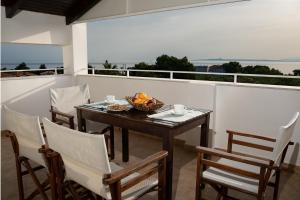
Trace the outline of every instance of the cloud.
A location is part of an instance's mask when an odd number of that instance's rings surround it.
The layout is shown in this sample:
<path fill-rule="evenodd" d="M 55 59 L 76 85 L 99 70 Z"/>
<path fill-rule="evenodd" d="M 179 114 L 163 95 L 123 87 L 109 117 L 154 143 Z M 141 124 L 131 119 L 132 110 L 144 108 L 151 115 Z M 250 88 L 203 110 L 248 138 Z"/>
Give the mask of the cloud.
<path fill-rule="evenodd" d="M 300 16 L 299 12 L 300 5 L 300 1 L 294 0 L 290 0 L 286 1 L 282 0 L 251 0 L 253 1 L 230 4 L 210 6 L 151 14 L 120 19 L 115 19 L 90 23 L 88 27 L 89 35 L 89 60 L 94 62 L 108 59 L 115 62 L 144 61 L 154 60 L 158 56 L 165 53 L 180 57 L 187 56 L 191 59 L 223 57 L 238 58 L 273 59 L 277 59 L 293 57 L 300 55 L 300 43 L 299 39 L 300 31 Z"/>

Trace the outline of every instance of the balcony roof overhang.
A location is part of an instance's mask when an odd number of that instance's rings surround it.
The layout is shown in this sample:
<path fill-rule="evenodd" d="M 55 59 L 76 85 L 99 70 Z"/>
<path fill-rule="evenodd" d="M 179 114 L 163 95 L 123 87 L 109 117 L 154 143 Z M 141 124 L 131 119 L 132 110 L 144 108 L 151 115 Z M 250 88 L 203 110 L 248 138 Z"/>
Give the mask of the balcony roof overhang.
<path fill-rule="evenodd" d="M 8 18 L 12 18 L 16 15 L 23 10 L 36 12 L 55 15 L 61 16 L 65 16 L 67 25 L 70 24 L 82 16 L 94 6 L 102 0 L 50 0 L 52 1 L 46 0 L 2 0 L 0 5 L 5 7 L 6 17 Z"/>
<path fill-rule="evenodd" d="M 85 22 L 104 19 L 123 17 L 158 12 L 188 8 L 211 5 L 248 1 L 252 0 L 163 0 L 165 1 L 157 0 L 83 0 L 11 0 L 2 0 L 0 5 L 5 7 L 5 13 L 7 18 L 12 18 L 23 10 L 55 15 L 66 17 L 66 24 L 68 25 L 74 22 L 80 23 Z"/>

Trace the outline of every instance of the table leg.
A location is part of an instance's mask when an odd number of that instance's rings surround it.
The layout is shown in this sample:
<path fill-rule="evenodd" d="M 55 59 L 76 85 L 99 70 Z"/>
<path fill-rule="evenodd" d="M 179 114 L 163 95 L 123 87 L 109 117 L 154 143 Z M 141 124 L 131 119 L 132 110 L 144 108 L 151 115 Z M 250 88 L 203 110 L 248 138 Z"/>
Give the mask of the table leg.
<path fill-rule="evenodd" d="M 205 123 L 201 125 L 201 131 L 200 142 L 200 146 L 207 147 L 208 147 L 209 131 L 209 124 L 210 120 L 210 116 L 209 113 L 206 117 Z M 202 190 L 205 188 L 205 184 L 201 184 L 201 186 L 200 186 Z M 204 158 L 207 158 L 207 155 L 204 155 Z M 207 169 L 206 168 L 204 165 L 203 170 Z"/>
<path fill-rule="evenodd" d="M 126 129 L 122 128 L 122 158 L 123 162 L 128 162 L 129 160 L 129 148 L 128 129 Z"/>
<path fill-rule="evenodd" d="M 78 130 L 82 132 L 86 132 L 86 121 L 82 116 L 81 110 L 77 109 L 77 116 Z"/>
<path fill-rule="evenodd" d="M 168 154 L 166 164 L 166 198 L 167 200 L 171 200 L 172 198 L 172 190 L 173 172 L 173 147 L 174 147 L 172 134 L 167 134 L 163 136 L 163 150 L 169 151 L 168 152 Z"/>
<path fill-rule="evenodd" d="M 112 126 L 110 126 L 110 158 L 113 160 L 115 158 L 114 141 L 115 134 L 114 133 L 114 127 Z"/>
<path fill-rule="evenodd" d="M 209 130 L 209 128 L 210 114 L 209 116 L 209 113 L 206 117 L 205 123 L 201 125 L 201 131 L 200 142 L 200 146 L 207 147 L 208 147 Z"/>

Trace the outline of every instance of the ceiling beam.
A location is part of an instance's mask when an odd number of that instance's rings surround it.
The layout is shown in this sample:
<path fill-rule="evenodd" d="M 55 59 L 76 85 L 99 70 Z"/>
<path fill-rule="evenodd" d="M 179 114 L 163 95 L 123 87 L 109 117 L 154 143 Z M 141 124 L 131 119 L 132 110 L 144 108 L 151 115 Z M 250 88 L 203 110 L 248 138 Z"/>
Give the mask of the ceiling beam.
<path fill-rule="evenodd" d="M 82 16 L 93 7 L 102 0 L 80 0 L 76 2 L 67 13 L 66 16 L 66 24 L 68 25 L 72 23 L 78 19 Z"/>
<path fill-rule="evenodd" d="M 20 7 L 22 4 L 24 0 L 16 0 L 15 3 L 10 6 L 6 6 L 5 9 L 6 17 L 8 18 L 12 18 L 16 15 L 21 11 L 20 8 Z"/>

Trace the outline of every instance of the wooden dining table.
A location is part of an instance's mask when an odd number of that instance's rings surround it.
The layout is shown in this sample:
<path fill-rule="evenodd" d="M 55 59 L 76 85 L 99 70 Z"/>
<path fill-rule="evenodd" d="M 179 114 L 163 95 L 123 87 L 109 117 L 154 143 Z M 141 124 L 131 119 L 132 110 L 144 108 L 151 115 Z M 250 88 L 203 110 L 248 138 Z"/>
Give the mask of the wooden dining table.
<path fill-rule="evenodd" d="M 77 113 L 79 131 L 86 132 L 86 120 L 90 120 L 95 122 L 99 122 L 111 125 L 115 127 L 120 127 L 122 130 L 122 156 L 123 162 L 129 162 L 129 139 L 128 130 L 137 131 L 141 133 L 162 138 L 162 149 L 168 151 L 166 167 L 166 183 L 167 189 L 166 199 L 171 200 L 172 198 L 173 165 L 174 137 L 183 133 L 196 127 L 201 126 L 201 130 L 199 133 L 199 144 L 207 148 L 208 144 L 209 124 L 211 111 L 209 110 L 197 108 L 188 108 L 191 109 L 201 111 L 203 114 L 183 122 L 175 122 L 158 119 L 148 118 L 149 113 L 132 109 L 128 111 L 116 112 L 111 112 L 104 108 L 96 108 L 90 105 L 82 105 L 76 107 Z M 153 113 L 157 113 L 172 109 L 172 105 L 167 105 Z"/>

